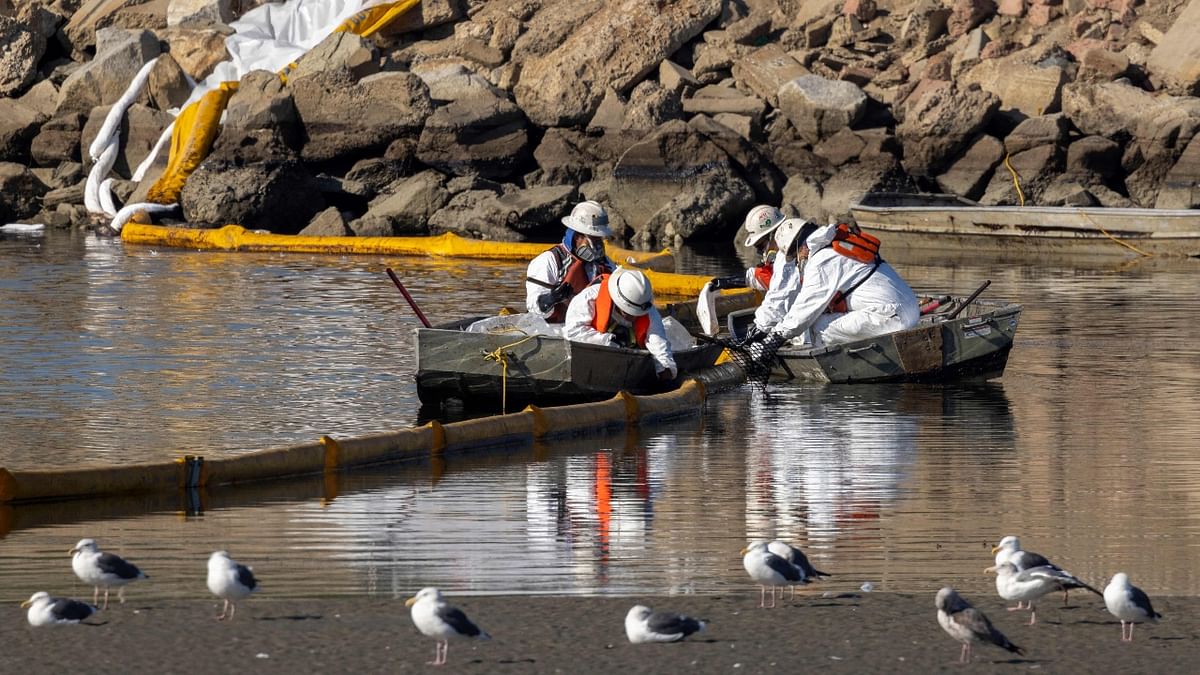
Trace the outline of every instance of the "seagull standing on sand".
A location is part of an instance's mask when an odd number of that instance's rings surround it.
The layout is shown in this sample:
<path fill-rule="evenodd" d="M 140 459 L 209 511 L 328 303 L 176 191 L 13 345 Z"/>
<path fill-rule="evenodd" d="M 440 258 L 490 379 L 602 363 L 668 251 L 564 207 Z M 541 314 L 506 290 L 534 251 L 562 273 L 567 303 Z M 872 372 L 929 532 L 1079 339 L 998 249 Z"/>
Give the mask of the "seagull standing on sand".
<path fill-rule="evenodd" d="M 68 553 L 72 554 L 72 567 L 77 577 L 85 583 L 94 586 L 93 604 L 98 604 L 100 587 L 104 587 L 104 603 L 102 608 L 107 609 L 110 588 L 114 586 L 118 588 L 119 601 L 124 604 L 123 589 L 126 584 L 148 577 L 135 566 L 115 554 L 99 551 L 96 542 L 92 539 L 82 539 Z"/>
<path fill-rule="evenodd" d="M 652 642 L 674 642 L 682 640 L 692 634 L 703 630 L 708 622 L 672 612 L 653 612 L 648 606 L 636 605 L 629 610 L 625 619 L 625 631 L 630 642 L 636 644 Z"/>
<path fill-rule="evenodd" d="M 231 559 L 227 551 L 212 552 L 207 565 L 207 587 L 215 595 L 224 600 L 223 610 L 216 620 L 225 620 L 227 613 L 229 620 L 233 619 L 236 609 L 235 601 L 243 599 L 258 590 L 259 586 L 251 568 L 240 564 Z"/>
<path fill-rule="evenodd" d="M 760 585 L 760 608 L 775 608 L 774 587 L 783 585 L 807 583 L 803 570 L 770 551 L 766 542 L 754 541 L 742 549 L 743 563 L 745 569 L 751 578 Z M 767 585 L 772 587 L 772 603 L 769 607 L 765 603 Z"/>
<path fill-rule="evenodd" d="M 443 665 L 447 661 L 449 638 L 472 638 L 487 640 L 491 637 L 470 620 L 461 610 L 446 603 L 440 589 L 428 587 L 421 590 L 413 597 L 408 599 L 405 604 L 410 607 L 412 620 L 421 633 L 437 640 L 435 647 L 435 659 L 428 665 Z"/>
<path fill-rule="evenodd" d="M 98 611 L 95 606 L 79 601 L 71 599 L 52 597 L 45 591 L 35 593 L 26 601 L 20 604 L 22 608 L 28 607 L 27 619 L 30 625 L 36 627 L 52 625 L 78 624 Z"/>
<path fill-rule="evenodd" d="M 806 583 L 817 580 L 821 577 L 827 577 L 832 575 L 816 569 L 801 550 L 781 540 L 773 540 L 768 545 L 768 551 L 782 558 L 801 570 Z M 794 597 L 794 585 L 791 585 L 791 597 Z"/>
<path fill-rule="evenodd" d="M 996 547 L 990 549 L 994 555 L 994 562 L 997 567 L 1004 563 L 1011 563 L 1018 571 L 1022 571 L 1038 567 L 1049 567 L 1056 570 L 1062 571 L 1061 567 L 1051 562 L 1042 555 L 1021 549 L 1018 537 L 1009 535 L 1002 538 Z M 1063 607 L 1067 606 L 1069 587 L 1063 587 Z M 1085 585 L 1090 591 L 1100 594 L 1095 589 Z M 1018 606 L 1011 609 L 1024 609 L 1018 601 Z"/>
<path fill-rule="evenodd" d="M 974 645 L 986 643 L 995 645 L 1019 655 L 1024 653 L 1022 649 L 1014 644 L 1005 636 L 995 628 L 983 613 L 973 607 L 952 588 L 944 586 L 937 594 L 935 602 L 938 622 L 949 635 L 961 643 L 960 662 L 965 663 L 971 660 Z"/>
<path fill-rule="evenodd" d="M 1105 589 L 1103 594 L 1108 611 L 1121 621 L 1122 641 L 1133 641 L 1133 625 L 1138 622 L 1146 622 L 1155 623 L 1162 615 L 1154 610 L 1148 597 L 1141 589 L 1131 584 L 1126 573 L 1121 572 L 1114 575 Z M 1126 623 L 1128 623 L 1128 637 L 1126 633 Z"/>
<path fill-rule="evenodd" d="M 996 573 L 996 586 L 998 594 L 1005 600 L 1018 600 L 1018 607 L 1009 607 L 1009 612 L 1024 608 L 1020 607 L 1021 601 L 1028 601 L 1031 614 L 1029 625 L 1036 624 L 1036 613 L 1034 601 L 1049 593 L 1074 588 L 1085 588 L 1100 595 L 1098 591 L 1066 572 L 1053 566 L 1045 566 L 1035 567 L 1020 571 L 1011 563 L 1007 562 L 984 570 Z"/>

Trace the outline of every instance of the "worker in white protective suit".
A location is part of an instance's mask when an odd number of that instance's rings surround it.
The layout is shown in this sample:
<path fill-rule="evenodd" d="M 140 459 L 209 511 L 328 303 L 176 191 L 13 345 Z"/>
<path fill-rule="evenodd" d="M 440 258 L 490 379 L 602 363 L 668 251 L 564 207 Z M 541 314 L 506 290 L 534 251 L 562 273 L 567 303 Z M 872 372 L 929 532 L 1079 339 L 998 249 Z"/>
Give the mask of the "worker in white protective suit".
<path fill-rule="evenodd" d="M 780 226 L 775 235 L 780 250 L 785 253 L 795 248 L 802 267 L 803 283 L 795 300 L 784 316 L 768 333 L 753 339 L 751 353 L 759 365 L 769 365 L 780 346 L 794 338 L 813 346 L 843 343 L 915 327 L 919 319 L 919 303 L 912 289 L 879 254 L 879 240 L 852 226 L 843 224 L 818 227 L 802 221 L 793 221 Z"/>
<path fill-rule="evenodd" d="M 776 243 L 772 247 L 776 251 L 772 266 L 772 273 L 763 299 L 755 311 L 753 323 L 750 327 L 746 338 L 752 340 L 767 333 L 784 318 L 788 310 L 799 295 L 802 283 L 802 262 L 799 258 L 796 247 L 786 250 L 779 250 Z M 775 232 L 785 228 L 792 232 L 809 224 L 804 219 L 786 219 Z M 777 237 L 772 236 L 773 243 Z"/>
<path fill-rule="evenodd" d="M 772 274 L 776 248 L 772 234 L 786 218 L 777 207 L 766 205 L 756 205 L 747 214 L 742 225 L 747 233 L 743 243 L 745 247 L 754 248 L 759 256 L 759 263 L 738 274 L 713 278 L 708 285 L 713 289 L 750 288 L 762 292 L 767 290 Z"/>
<path fill-rule="evenodd" d="M 570 340 L 608 346 L 644 349 L 650 352 L 656 364 L 656 372 L 660 380 L 669 381 L 676 377 L 677 369 L 665 331 L 661 315 L 653 305 L 653 290 L 647 277 L 640 271 L 618 268 L 612 273 L 599 276 L 596 281 L 573 298 L 566 313 L 564 335 Z"/>
<path fill-rule="evenodd" d="M 599 275 L 612 272 L 615 266 L 605 253 L 604 240 L 612 235 L 607 213 L 599 203 L 590 200 L 578 203 L 562 221 L 567 228 L 562 241 L 533 259 L 528 265 L 526 281 L 526 311 L 546 319 L 547 323 L 563 323 L 569 302 Z"/>

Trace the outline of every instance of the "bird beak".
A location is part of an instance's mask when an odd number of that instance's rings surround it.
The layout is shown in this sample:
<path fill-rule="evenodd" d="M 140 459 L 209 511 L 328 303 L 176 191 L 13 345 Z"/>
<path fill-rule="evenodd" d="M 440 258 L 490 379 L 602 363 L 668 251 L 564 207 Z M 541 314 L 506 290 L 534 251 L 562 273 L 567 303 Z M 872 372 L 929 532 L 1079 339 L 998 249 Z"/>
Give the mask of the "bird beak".
<path fill-rule="evenodd" d="M 79 551 L 77 548 L 74 548 L 67 551 L 68 554 L 73 554 Z"/>
<path fill-rule="evenodd" d="M 996 553 L 1001 550 L 999 546 L 995 546 L 990 550 L 993 555 Z"/>
<path fill-rule="evenodd" d="M 985 572 L 995 572 L 997 571 L 997 567 L 993 566 L 984 569 Z"/>
<path fill-rule="evenodd" d="M 742 556 L 746 555 L 749 550 L 749 548 L 747 547 L 743 547 L 745 548 L 741 549 L 740 553 Z"/>
<path fill-rule="evenodd" d="M 406 607 L 410 607 L 416 603 L 417 599 L 414 595 L 414 597 L 409 598 L 405 601 L 405 605 Z"/>
<path fill-rule="evenodd" d="M 24 600 L 20 605 L 21 608 L 25 608 L 30 607 L 32 603 L 28 600 Z"/>

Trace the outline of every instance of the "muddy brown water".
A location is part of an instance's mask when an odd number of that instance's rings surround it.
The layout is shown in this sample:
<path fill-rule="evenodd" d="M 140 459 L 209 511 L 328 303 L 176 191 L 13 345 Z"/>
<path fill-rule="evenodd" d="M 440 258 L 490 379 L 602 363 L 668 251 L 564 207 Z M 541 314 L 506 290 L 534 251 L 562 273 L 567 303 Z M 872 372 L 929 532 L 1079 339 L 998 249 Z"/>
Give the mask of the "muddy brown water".
<path fill-rule="evenodd" d="M 703 415 L 670 427 L 350 474 L 333 481 L 297 480 L 209 492 L 0 508 L 0 601 L 22 600 L 35 590 L 84 596 L 65 551 L 85 536 L 141 565 L 153 578 L 130 588 L 130 596 L 204 596 L 204 559 L 217 547 L 254 566 L 271 596 L 402 596 L 429 584 L 454 592 L 550 594 L 722 593 L 748 585 L 737 552 L 749 538 L 785 538 L 805 547 L 816 566 L 835 574 L 829 588 L 924 592 L 949 584 L 976 594 L 991 592 L 989 547 L 1008 533 L 1097 586 L 1122 570 L 1150 594 L 1200 595 L 1200 353 L 1194 328 L 1200 307 L 1200 260 L 1070 266 L 943 258 L 894 261 L 918 291 L 964 294 L 991 278 L 987 296 L 1026 305 L 1007 372 L 1001 380 L 966 386 L 770 386 L 765 393 L 743 390 L 711 398 Z M 161 460 L 187 452 L 215 456 L 310 440 L 323 433 L 348 436 L 411 426 L 420 415 L 412 382 L 411 313 L 383 272 L 393 266 L 433 320 L 447 320 L 521 304 L 521 265 L 367 257 L 193 252 L 139 247 L 53 231 L 43 236 L 0 236 L 0 466 L 15 468 Z M 684 251 L 681 272 L 730 272 L 736 262 Z"/>

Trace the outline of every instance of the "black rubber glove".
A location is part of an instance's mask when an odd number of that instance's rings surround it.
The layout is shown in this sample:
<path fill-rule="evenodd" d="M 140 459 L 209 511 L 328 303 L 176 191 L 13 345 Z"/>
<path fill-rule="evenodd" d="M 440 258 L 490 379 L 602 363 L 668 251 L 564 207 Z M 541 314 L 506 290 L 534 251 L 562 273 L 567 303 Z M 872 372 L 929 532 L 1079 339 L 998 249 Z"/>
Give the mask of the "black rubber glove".
<path fill-rule="evenodd" d="M 733 275 L 726 277 L 715 277 L 710 282 L 710 288 L 715 289 L 726 289 L 741 288 L 748 287 L 744 275 Z"/>
<path fill-rule="evenodd" d="M 573 290 L 569 284 L 563 282 L 550 291 L 539 296 L 537 301 L 538 309 L 542 312 L 548 312 L 556 305 L 570 298 Z"/>
<path fill-rule="evenodd" d="M 769 331 L 762 331 L 755 323 L 751 323 L 748 328 L 746 334 L 742 339 L 740 344 L 744 346 L 761 340 L 766 337 Z"/>
<path fill-rule="evenodd" d="M 747 351 L 750 358 L 750 363 L 747 372 L 747 377 L 752 380 L 761 381 L 768 379 L 775 362 L 777 353 L 782 346 L 787 342 L 787 338 L 778 333 L 769 332 L 743 344 Z"/>

